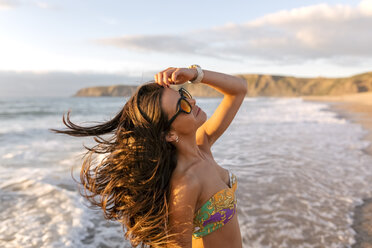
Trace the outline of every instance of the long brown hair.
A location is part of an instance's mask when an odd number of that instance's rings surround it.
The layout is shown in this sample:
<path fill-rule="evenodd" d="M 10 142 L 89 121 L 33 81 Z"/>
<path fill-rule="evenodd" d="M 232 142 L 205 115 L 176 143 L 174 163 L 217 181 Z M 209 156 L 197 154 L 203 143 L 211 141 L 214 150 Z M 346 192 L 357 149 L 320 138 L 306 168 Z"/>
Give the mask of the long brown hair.
<path fill-rule="evenodd" d="M 117 220 L 122 224 L 126 239 L 130 240 L 132 246 L 151 247 L 164 247 L 173 244 L 168 225 L 168 202 L 170 190 L 170 179 L 176 165 L 176 147 L 166 141 L 165 136 L 168 129 L 168 117 L 161 107 L 161 98 L 164 88 L 154 83 L 148 83 L 139 87 L 118 114 L 112 120 L 94 126 L 86 127 L 79 126 L 71 122 L 69 117 L 70 111 L 68 111 L 66 120 L 63 114 L 62 122 L 69 128 L 64 130 L 51 129 L 51 131 L 78 137 L 87 136 L 93 136 L 97 144 L 91 148 L 84 146 L 89 151 L 85 154 L 80 175 L 81 184 L 84 189 L 81 193 L 95 206 L 102 208 L 105 219 Z M 104 159 L 94 164 L 93 154 L 105 154 Z M 105 134 L 112 134 L 111 138 L 105 139 L 99 136 Z"/>

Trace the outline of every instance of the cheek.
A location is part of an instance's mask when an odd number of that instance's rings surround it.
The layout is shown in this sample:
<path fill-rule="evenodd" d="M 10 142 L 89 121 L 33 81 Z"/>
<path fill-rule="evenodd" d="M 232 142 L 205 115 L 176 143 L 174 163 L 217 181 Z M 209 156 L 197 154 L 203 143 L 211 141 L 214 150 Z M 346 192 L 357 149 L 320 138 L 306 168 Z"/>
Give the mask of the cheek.
<path fill-rule="evenodd" d="M 183 117 L 186 117 L 182 120 L 184 120 L 184 125 L 186 126 L 190 126 L 194 125 L 197 121 L 199 117 L 200 116 L 195 116 L 191 113 L 192 114 L 189 114 Z"/>
<path fill-rule="evenodd" d="M 197 116 L 196 117 L 191 114 L 186 114 L 184 115 L 178 117 L 180 117 L 175 124 L 175 129 L 183 133 L 188 133 L 193 130 L 194 130 L 197 125 L 198 127 L 199 122 L 200 122 L 199 118 L 201 117 Z"/>

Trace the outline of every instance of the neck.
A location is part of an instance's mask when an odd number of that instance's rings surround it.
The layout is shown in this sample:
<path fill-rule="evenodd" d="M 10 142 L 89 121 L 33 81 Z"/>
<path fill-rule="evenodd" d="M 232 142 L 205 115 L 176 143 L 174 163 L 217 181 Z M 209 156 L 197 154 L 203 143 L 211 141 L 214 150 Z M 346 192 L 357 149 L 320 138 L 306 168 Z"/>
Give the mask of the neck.
<path fill-rule="evenodd" d="M 196 134 L 194 133 L 193 135 L 187 136 L 179 136 L 179 141 L 178 143 L 174 143 L 177 149 L 177 157 L 179 162 L 185 162 L 185 164 L 189 164 L 193 163 L 198 160 L 203 159 L 205 159 L 205 156 L 201 151 L 198 146 L 196 142 Z"/>

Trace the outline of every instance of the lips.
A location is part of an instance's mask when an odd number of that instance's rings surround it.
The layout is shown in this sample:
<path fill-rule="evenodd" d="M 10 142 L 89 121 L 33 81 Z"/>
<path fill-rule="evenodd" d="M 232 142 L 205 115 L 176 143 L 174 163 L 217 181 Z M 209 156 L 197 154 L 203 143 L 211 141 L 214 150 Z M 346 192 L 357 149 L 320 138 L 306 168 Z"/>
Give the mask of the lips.
<path fill-rule="evenodd" d="M 196 116 L 199 114 L 200 110 L 199 106 L 196 112 L 196 113 L 195 117 Z"/>

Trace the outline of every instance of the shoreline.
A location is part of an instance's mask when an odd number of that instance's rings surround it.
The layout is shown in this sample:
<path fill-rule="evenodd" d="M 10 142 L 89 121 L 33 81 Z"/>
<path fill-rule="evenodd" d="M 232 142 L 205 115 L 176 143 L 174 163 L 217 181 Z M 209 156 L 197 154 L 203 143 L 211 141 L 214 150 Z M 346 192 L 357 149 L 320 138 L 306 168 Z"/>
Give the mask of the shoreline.
<path fill-rule="evenodd" d="M 329 110 L 336 113 L 339 116 L 361 125 L 368 133 L 362 138 L 370 142 L 369 146 L 361 150 L 370 156 L 372 156 L 372 92 L 363 93 L 340 96 L 305 96 L 301 97 L 304 101 L 317 102 L 325 102 L 329 104 Z M 351 227 L 355 232 L 355 243 L 351 246 L 354 248 L 372 248 L 372 198 L 363 199 L 363 204 L 355 206 L 353 213 L 353 223 Z"/>

